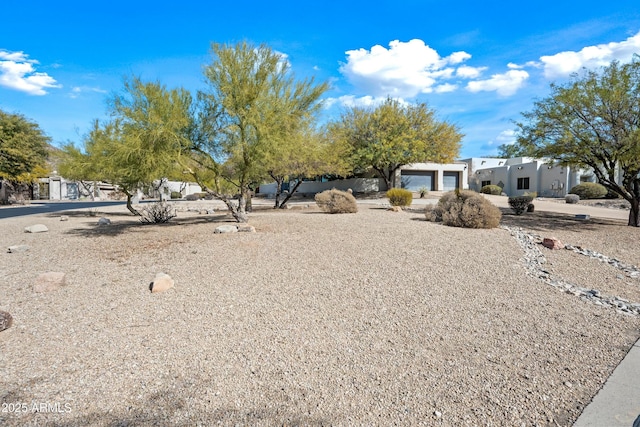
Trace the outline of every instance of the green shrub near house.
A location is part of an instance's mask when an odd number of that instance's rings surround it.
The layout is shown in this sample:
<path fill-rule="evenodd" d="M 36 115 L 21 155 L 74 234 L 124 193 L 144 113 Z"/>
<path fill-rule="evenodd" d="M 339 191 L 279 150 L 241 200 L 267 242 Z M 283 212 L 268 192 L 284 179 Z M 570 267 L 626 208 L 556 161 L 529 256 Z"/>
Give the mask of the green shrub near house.
<path fill-rule="evenodd" d="M 393 206 L 403 207 L 407 207 L 411 205 L 413 198 L 412 192 L 406 189 L 396 188 L 392 188 L 386 192 L 386 196 L 389 200 L 389 203 Z"/>
<path fill-rule="evenodd" d="M 177 191 L 172 191 L 170 194 L 170 198 L 173 199 L 181 199 L 182 197 L 182 193 Z"/>
<path fill-rule="evenodd" d="M 598 183 L 588 182 L 583 182 L 571 188 L 568 194 L 575 194 L 579 196 L 581 200 L 590 199 L 596 199 L 605 197 L 609 191 L 604 186 Z"/>
<path fill-rule="evenodd" d="M 442 222 L 444 224 L 449 226 L 469 228 L 494 228 L 499 225 L 501 217 L 501 213 L 499 209 L 488 200 L 481 195 L 473 191 L 467 190 L 453 191 L 446 193 L 441 197 L 436 205 L 428 205 L 425 209 L 425 215 L 428 221 Z"/>
<path fill-rule="evenodd" d="M 484 194 L 497 195 L 501 195 L 503 190 L 501 186 L 495 185 L 486 185 L 481 188 L 480 192 Z"/>

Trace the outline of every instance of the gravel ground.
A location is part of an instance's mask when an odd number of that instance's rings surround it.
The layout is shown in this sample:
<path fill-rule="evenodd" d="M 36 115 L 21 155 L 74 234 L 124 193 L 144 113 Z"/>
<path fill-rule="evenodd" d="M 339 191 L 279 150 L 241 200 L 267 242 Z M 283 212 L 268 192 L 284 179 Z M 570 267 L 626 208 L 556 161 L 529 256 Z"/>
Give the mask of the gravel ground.
<path fill-rule="evenodd" d="M 65 426 L 86 425 L 486 425 L 490 426 L 571 425 L 640 335 L 640 319 L 582 301 L 526 275 L 519 246 L 506 230 L 463 230 L 426 222 L 419 212 L 392 213 L 374 204 L 365 204 L 357 214 L 327 215 L 313 207 L 283 211 L 259 210 L 250 216 L 257 233 L 213 234 L 214 226 L 230 222 L 228 215 L 182 212 L 167 225 L 142 225 L 118 207 L 104 213 L 113 223 L 102 227 L 85 212 L 69 212 L 69 221 L 60 221 L 60 215 L 42 215 L 0 220 L 0 238 L 3 245 L 30 245 L 30 251 L 0 254 L 0 309 L 12 313 L 15 325 L 0 334 L 0 424 L 10 426 L 39 425 Z M 520 226 L 616 257 L 627 263 L 640 264 L 637 243 L 640 231 L 606 220 L 567 228 L 560 219 L 537 213 L 520 217 L 505 215 L 504 224 Z M 637 295 L 638 279 L 617 280 L 604 264 L 580 259 L 566 251 L 545 252 L 556 273 L 577 282 L 583 280 L 623 289 L 629 281 L 628 295 Z M 66 272 L 68 284 L 56 292 L 33 293 L 37 275 L 49 271 Z M 147 287 L 157 272 L 167 272 L 175 281 L 175 289 L 152 295 Z M 23 233 L 24 226 L 45 223 L 50 232 L 37 234 Z"/>

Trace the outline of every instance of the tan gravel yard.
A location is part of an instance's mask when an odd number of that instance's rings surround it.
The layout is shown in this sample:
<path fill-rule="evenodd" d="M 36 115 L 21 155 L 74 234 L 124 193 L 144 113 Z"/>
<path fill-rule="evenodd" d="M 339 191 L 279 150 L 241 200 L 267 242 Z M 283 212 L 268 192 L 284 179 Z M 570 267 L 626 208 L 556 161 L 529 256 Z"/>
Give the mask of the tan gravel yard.
<path fill-rule="evenodd" d="M 97 227 L 97 219 L 82 212 L 69 213 L 69 221 L 60 221 L 60 215 L 42 215 L 0 220 L 0 237 L 3 246 L 29 244 L 29 252 L 0 253 L 0 309 L 12 313 L 15 325 L 0 334 L 0 404 L 28 404 L 26 411 L 0 412 L 0 425 L 195 425 L 571 425 L 640 335 L 640 316 L 629 316 L 585 302 L 526 275 L 519 246 L 506 230 L 463 230 L 426 222 L 422 213 L 392 213 L 373 203 L 361 205 L 358 214 L 327 215 L 313 207 L 284 211 L 260 210 L 250 216 L 257 233 L 213 234 L 216 225 L 230 221 L 225 215 L 184 212 L 167 225 L 141 225 L 120 207 L 105 213 L 113 224 Z M 599 220 L 576 224 L 561 216 L 536 213 L 519 217 L 506 214 L 502 222 L 614 256 L 628 263 L 640 265 L 639 232 L 619 222 Z M 555 274 L 639 299 L 639 279 L 617 279 L 605 264 L 563 251 L 545 252 Z M 38 273 L 61 270 L 67 274 L 67 285 L 56 292 L 37 294 L 31 289 Z M 172 275 L 176 287 L 162 294 L 151 294 L 147 286 L 159 271 Z M 48 226 L 48 233 L 27 234 L 22 229 L 37 222 Z M 31 405 L 43 403 L 62 410 L 33 413 Z"/>

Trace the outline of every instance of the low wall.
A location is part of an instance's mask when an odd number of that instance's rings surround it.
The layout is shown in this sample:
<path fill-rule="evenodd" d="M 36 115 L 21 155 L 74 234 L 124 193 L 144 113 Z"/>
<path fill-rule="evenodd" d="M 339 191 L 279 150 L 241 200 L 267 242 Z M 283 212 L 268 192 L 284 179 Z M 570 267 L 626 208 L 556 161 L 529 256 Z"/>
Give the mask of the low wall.
<path fill-rule="evenodd" d="M 345 191 L 350 189 L 355 193 L 369 193 L 387 190 L 383 179 L 379 178 L 353 178 L 349 179 L 329 181 L 325 182 L 315 181 L 304 181 L 299 187 L 296 194 L 315 194 L 332 188 Z M 275 194 L 276 190 L 276 183 L 264 184 L 259 186 L 259 194 L 264 194 L 266 195 Z"/>

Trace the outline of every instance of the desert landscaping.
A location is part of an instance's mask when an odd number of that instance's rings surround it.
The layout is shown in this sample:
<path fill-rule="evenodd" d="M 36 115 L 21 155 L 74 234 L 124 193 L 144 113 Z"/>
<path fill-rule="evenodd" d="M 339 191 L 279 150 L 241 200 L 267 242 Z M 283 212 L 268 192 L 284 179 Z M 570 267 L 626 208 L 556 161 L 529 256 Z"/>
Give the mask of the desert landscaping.
<path fill-rule="evenodd" d="M 240 425 L 412 425 L 571 426 L 640 335 L 640 278 L 639 230 L 618 219 L 577 220 L 570 214 L 535 211 L 517 217 L 504 208 L 501 227 L 492 229 L 461 229 L 426 221 L 419 203 L 399 213 L 388 210 L 384 200 L 360 200 L 358 213 L 333 215 L 322 213 L 312 201 L 300 201 L 281 211 L 257 203 L 249 221 L 255 232 L 215 233 L 216 226 L 235 224 L 219 201 L 176 202 L 177 217 L 165 224 L 141 224 L 124 206 L 33 215 L 0 220 L 3 250 L 0 256 L 0 309 L 12 314 L 13 325 L 0 333 L 0 393 L 4 404 L 0 424 L 8 426 Z M 590 251 L 552 250 L 539 244 L 544 237 L 555 237 L 565 245 Z M 174 284 L 163 292 L 150 292 L 150 285 L 158 276 Z M 60 285 L 42 286 L 42 273 L 62 273 Z M 24 228 L 43 224 L 49 231 L 29 234 Z M 529 250 L 523 247 L 516 232 L 529 235 Z M 600 300 L 584 297 L 596 290 Z"/>

